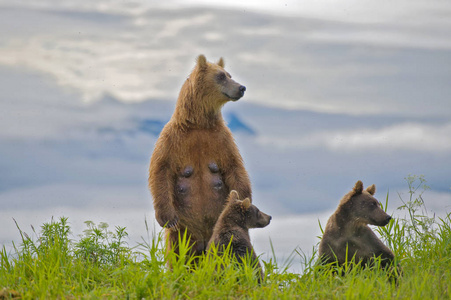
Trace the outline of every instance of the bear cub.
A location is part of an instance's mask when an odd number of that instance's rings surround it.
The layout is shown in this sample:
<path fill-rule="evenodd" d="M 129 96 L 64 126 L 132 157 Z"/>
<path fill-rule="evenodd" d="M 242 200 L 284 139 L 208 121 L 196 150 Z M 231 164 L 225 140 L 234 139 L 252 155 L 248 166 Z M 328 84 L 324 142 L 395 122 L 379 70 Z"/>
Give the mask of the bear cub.
<path fill-rule="evenodd" d="M 231 252 L 237 259 L 240 264 L 247 255 L 251 255 L 252 263 L 259 272 L 259 283 L 263 278 L 263 274 L 261 266 L 250 242 L 249 228 L 261 228 L 265 227 L 269 224 L 272 217 L 260 211 L 256 206 L 251 203 L 249 197 L 243 200 L 239 200 L 238 191 L 232 190 L 228 196 L 226 205 L 219 218 L 213 230 L 212 236 L 208 244 L 208 250 L 214 244 L 220 254 L 231 243 Z"/>
<path fill-rule="evenodd" d="M 356 263 L 361 262 L 364 266 L 371 264 L 374 257 L 381 257 L 381 266 L 384 268 L 390 265 L 394 259 L 394 253 L 386 246 L 382 242 L 368 226 L 369 225 L 384 226 L 388 224 L 392 217 L 383 211 L 379 202 L 372 196 L 375 194 L 376 188 L 374 184 L 370 186 L 364 191 L 362 181 L 357 181 L 352 191 L 345 195 L 342 199 L 337 209 L 328 220 L 319 248 L 319 256 L 323 263 L 337 262 L 341 267 L 346 261 L 351 262 L 354 257 Z"/>

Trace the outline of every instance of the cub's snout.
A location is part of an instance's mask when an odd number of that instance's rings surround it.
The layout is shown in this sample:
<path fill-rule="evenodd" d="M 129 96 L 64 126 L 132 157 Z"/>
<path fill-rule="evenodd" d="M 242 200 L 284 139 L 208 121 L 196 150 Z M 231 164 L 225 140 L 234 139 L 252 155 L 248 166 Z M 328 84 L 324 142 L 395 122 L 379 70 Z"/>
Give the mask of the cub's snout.
<path fill-rule="evenodd" d="M 272 218 L 273 217 L 264 213 L 260 212 L 261 216 L 260 216 L 256 226 L 262 228 L 268 226 Z"/>
<path fill-rule="evenodd" d="M 388 215 L 385 220 L 383 225 L 381 226 L 384 226 L 388 224 L 392 218 L 390 215 Z"/>

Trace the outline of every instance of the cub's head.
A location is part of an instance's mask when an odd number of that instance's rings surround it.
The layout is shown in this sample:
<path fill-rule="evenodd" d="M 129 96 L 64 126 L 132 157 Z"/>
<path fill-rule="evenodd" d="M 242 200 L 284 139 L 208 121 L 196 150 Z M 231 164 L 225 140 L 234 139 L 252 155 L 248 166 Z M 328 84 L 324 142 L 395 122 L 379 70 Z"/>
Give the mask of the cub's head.
<path fill-rule="evenodd" d="M 341 200 L 340 205 L 349 215 L 349 220 L 352 220 L 361 223 L 379 226 L 384 226 L 390 222 L 391 216 L 386 213 L 382 208 L 378 200 L 373 197 L 375 193 L 376 189 L 374 184 L 363 190 L 363 184 L 359 179 L 356 183 L 352 191 L 349 193 Z"/>
<path fill-rule="evenodd" d="M 224 217 L 232 222 L 236 223 L 240 226 L 248 229 L 253 228 L 261 228 L 265 227 L 269 224 L 272 217 L 260 211 L 256 206 L 251 203 L 249 197 L 243 200 L 239 200 L 239 194 L 234 190 L 232 190 L 229 195 L 227 201 L 227 205 L 224 211 Z"/>
<path fill-rule="evenodd" d="M 233 80 L 231 75 L 224 69 L 225 64 L 221 57 L 217 63 L 209 63 L 204 55 L 199 55 L 196 66 L 189 79 L 194 85 L 195 92 L 197 97 L 206 98 L 207 101 L 212 101 L 219 105 L 222 105 L 228 101 L 236 101 L 243 97 L 246 87 Z"/>

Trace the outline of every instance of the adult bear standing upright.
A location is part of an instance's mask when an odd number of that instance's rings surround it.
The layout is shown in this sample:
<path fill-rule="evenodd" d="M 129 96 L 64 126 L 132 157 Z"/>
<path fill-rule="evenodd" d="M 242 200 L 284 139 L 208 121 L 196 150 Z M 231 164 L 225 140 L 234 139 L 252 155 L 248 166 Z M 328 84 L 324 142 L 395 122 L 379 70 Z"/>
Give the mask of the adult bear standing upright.
<path fill-rule="evenodd" d="M 177 253 L 178 236 L 186 231 L 190 238 L 193 253 L 197 255 L 203 253 L 212 234 L 213 228 L 224 206 L 230 191 L 235 190 L 244 198 L 251 197 L 251 184 L 240 154 L 230 131 L 222 118 L 221 109 L 226 102 L 239 100 L 244 94 L 246 87 L 231 79 L 231 75 L 224 70 L 224 62 L 222 58 L 216 64 L 207 62 L 205 55 L 200 55 L 193 71 L 182 86 L 173 116 L 163 129 L 158 139 L 151 159 L 149 171 L 149 185 L 154 204 L 156 219 L 161 226 L 166 226 L 166 243 L 169 250 L 172 246 Z"/>

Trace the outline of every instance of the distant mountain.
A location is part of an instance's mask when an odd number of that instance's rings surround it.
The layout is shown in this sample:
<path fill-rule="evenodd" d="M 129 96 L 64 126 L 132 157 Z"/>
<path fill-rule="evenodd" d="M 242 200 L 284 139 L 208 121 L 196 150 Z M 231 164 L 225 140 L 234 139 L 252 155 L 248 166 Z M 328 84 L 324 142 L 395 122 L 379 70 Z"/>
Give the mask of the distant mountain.
<path fill-rule="evenodd" d="M 138 129 L 139 129 L 139 131 L 147 133 L 153 136 L 159 136 L 160 133 L 163 128 L 167 122 L 167 121 L 156 120 L 152 119 L 145 119 L 141 121 L 140 121 Z"/>
<path fill-rule="evenodd" d="M 235 133 L 235 132 L 239 132 L 254 136 L 256 133 L 254 129 L 253 129 L 248 125 L 243 122 L 236 114 L 231 112 L 227 114 L 225 118 L 231 131 Z"/>
<path fill-rule="evenodd" d="M 229 113 L 225 115 L 225 120 L 228 126 L 233 133 L 242 133 L 254 136 L 256 134 L 255 130 L 248 125 L 243 122 L 235 113 Z M 144 119 L 139 121 L 138 126 L 138 130 L 153 136 L 158 136 L 163 128 L 167 122 L 167 120 L 152 119 L 150 118 L 148 119 Z"/>

